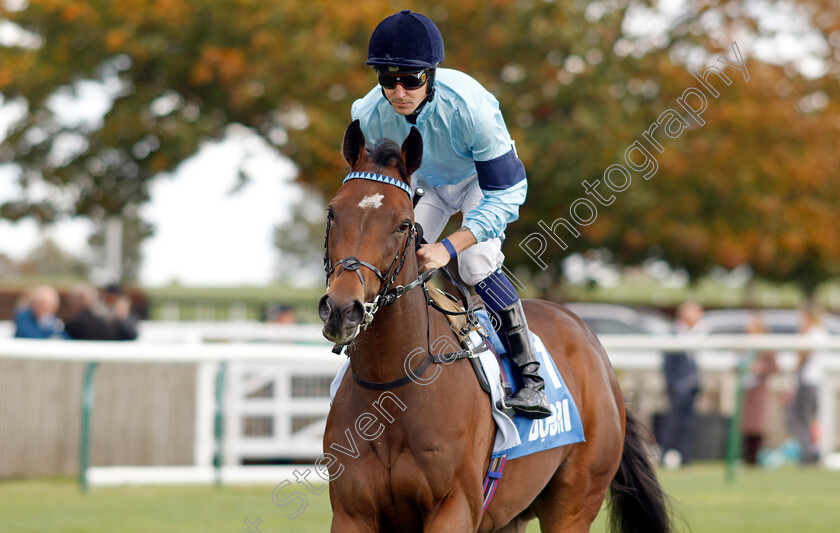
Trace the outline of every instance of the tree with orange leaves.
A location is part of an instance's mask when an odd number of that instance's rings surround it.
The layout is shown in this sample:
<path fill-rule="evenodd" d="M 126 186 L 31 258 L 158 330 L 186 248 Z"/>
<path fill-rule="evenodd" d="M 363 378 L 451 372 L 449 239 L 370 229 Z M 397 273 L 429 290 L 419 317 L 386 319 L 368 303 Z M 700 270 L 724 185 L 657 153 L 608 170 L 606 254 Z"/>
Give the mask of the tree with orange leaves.
<path fill-rule="evenodd" d="M 584 192 L 583 180 L 603 179 L 603 171 L 624 160 L 625 152 L 687 88 L 699 85 L 688 68 L 703 69 L 739 41 L 752 79 L 723 88 L 720 97 L 709 101 L 702 120 L 661 145 L 656 175 L 646 180 L 639 174 L 611 205 L 598 205 L 598 216 L 563 248 L 550 241 L 541 258 L 553 269 L 570 253 L 605 247 L 619 264 L 633 264 L 658 256 L 698 277 L 715 265 L 748 265 L 761 278 L 797 281 L 809 289 L 836 273 L 840 237 L 830 223 L 838 201 L 837 176 L 838 74 L 840 19 L 836 5 L 824 0 L 764 3 L 763 11 L 741 3 L 692 2 L 665 13 L 654 3 L 513 0 L 356 3 L 286 0 L 282 2 L 155 0 L 31 0 L 2 4 L 0 16 L 18 37 L 0 45 L 0 90 L 4 102 L 25 110 L 0 145 L 0 161 L 13 167 L 27 192 L 22 198 L 0 198 L 0 216 L 11 219 L 29 216 L 47 222 L 69 215 L 102 219 L 148 201 L 148 184 L 195 153 L 204 140 L 223 138 L 231 124 L 242 125 L 298 164 L 300 181 L 330 195 L 337 187 L 343 164 L 338 149 L 352 102 L 376 83 L 364 62 L 368 37 L 379 19 L 403 7 L 430 15 L 442 30 L 447 45 L 445 65 L 469 72 L 497 96 L 529 176 L 530 194 L 518 222 L 509 228 L 505 251 L 511 260 L 536 272 L 541 269 L 518 244 L 562 216 Z M 108 103 L 101 115 L 67 120 L 56 108 L 81 105 L 78 96 L 92 92 Z M 790 41 L 811 43 L 812 69 L 799 57 L 759 52 Z"/>

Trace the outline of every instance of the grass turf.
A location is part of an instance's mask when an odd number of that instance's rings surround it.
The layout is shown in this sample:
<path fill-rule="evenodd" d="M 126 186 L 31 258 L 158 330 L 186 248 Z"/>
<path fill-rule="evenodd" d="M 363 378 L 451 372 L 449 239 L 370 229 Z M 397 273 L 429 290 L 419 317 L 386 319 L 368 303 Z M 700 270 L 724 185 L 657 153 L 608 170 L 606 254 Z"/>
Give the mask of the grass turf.
<path fill-rule="evenodd" d="M 0 532 L 19 533 L 102 533 L 106 532 L 145 533 L 182 533 L 249 532 L 248 520 L 252 525 L 250 531 L 304 533 L 329 531 L 330 509 L 326 491 L 317 496 L 309 495 L 307 508 L 298 518 L 291 520 L 285 517 L 297 506 L 278 507 L 272 503 L 272 487 L 142 487 L 94 488 L 86 495 L 81 494 L 73 479 L 9 481 L 0 483 Z M 805 532 L 809 533 L 834 532 L 840 530 L 840 473 L 813 469 L 788 468 L 774 471 L 740 470 L 734 483 L 728 484 L 724 479 L 724 468 L 719 463 L 693 466 L 678 472 L 660 472 L 661 482 L 673 500 L 680 525 L 676 530 L 698 533 L 758 532 L 765 533 Z M 604 531 L 603 511 L 591 531 Z M 282 494 L 287 496 L 304 487 L 286 488 Z M 529 533 L 539 532 L 536 521 L 528 529 Z"/>

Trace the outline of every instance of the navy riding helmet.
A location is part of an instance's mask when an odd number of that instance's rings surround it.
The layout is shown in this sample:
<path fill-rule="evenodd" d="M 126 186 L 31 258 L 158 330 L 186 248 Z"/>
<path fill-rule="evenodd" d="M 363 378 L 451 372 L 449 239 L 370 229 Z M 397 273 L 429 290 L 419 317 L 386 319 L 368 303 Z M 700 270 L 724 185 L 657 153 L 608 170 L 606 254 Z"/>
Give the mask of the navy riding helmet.
<path fill-rule="evenodd" d="M 413 13 L 409 10 L 402 11 L 386 18 L 376 27 L 370 39 L 368 59 L 366 63 L 378 71 L 391 73 L 414 72 L 426 69 L 435 69 L 444 58 L 444 44 L 440 31 L 428 17 L 418 13 Z"/>

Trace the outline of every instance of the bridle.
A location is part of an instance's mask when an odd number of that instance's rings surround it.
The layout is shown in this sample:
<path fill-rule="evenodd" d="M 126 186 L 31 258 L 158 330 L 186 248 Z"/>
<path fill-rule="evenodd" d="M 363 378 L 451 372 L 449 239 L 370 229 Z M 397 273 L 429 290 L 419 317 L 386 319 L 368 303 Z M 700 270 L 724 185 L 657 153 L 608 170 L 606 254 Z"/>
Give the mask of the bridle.
<path fill-rule="evenodd" d="M 417 238 L 417 229 L 413 222 L 409 228 L 402 246 L 387 269 L 385 275 L 378 268 L 369 262 L 359 259 L 353 255 L 332 263 L 329 256 L 329 240 L 332 215 L 328 215 L 326 224 L 324 262 L 327 289 L 330 285 L 330 277 L 336 272 L 334 280 L 338 278 L 344 271 L 356 272 L 364 289 L 365 283 L 361 268 L 366 267 L 375 274 L 381 283 L 381 287 L 373 301 L 364 303 L 364 319 L 357 328 L 356 333 L 367 328 L 372 321 L 375 314 L 380 307 L 391 305 L 406 292 L 424 283 L 434 274 L 434 270 L 430 270 L 422 274 L 415 280 L 405 286 L 401 285 L 391 288 L 404 265 L 407 255 L 412 248 L 411 243 Z M 366 172 L 352 172 L 344 179 L 344 183 L 352 179 L 365 179 L 395 186 L 407 193 L 411 199 L 411 190 L 409 186 L 402 182 L 391 177 L 379 174 Z"/>
<path fill-rule="evenodd" d="M 329 238 L 333 216 L 331 212 L 327 219 L 324 246 L 324 266 L 327 288 L 329 288 L 331 275 L 335 274 L 334 282 L 344 271 L 356 272 L 364 289 L 365 281 L 361 269 L 365 267 L 373 272 L 381 283 L 381 287 L 373 301 L 364 303 L 364 316 L 362 321 L 356 328 L 353 338 L 369 326 L 379 308 L 391 305 L 405 293 L 421 285 L 425 293 L 427 325 L 427 346 L 431 347 L 430 338 L 430 330 L 429 305 L 446 314 L 465 314 L 471 323 L 475 321 L 474 308 L 470 300 L 468 290 L 444 266 L 440 271 L 461 290 L 465 308 L 464 312 L 450 312 L 436 305 L 429 296 L 426 283 L 439 269 L 427 270 L 405 286 L 401 285 L 391 288 L 404 265 L 409 252 L 415 248 L 411 246 L 413 241 L 422 241 L 422 236 L 418 236 L 417 224 L 412 223 L 407 230 L 407 234 L 400 250 L 395 255 L 385 274 L 373 264 L 350 255 L 332 264 L 329 255 Z M 433 354 L 428 351 L 422 364 L 416 369 L 402 377 L 392 381 L 381 383 L 366 381 L 353 374 L 354 381 L 364 388 L 377 391 L 388 390 L 405 385 L 413 381 L 412 376 L 421 376 L 431 364 L 448 364 L 459 359 L 470 358 L 473 366 L 477 364 L 473 358 L 478 353 L 488 349 L 486 345 L 481 348 L 469 344 L 465 349 L 447 353 Z M 414 206 L 424 193 L 422 189 L 418 189 L 413 198 L 411 188 L 403 182 L 381 174 L 362 172 L 352 172 L 344 179 L 344 183 L 352 179 L 365 179 L 396 186 L 408 194 Z M 333 347 L 333 353 L 340 354 L 345 346 L 337 344 Z"/>

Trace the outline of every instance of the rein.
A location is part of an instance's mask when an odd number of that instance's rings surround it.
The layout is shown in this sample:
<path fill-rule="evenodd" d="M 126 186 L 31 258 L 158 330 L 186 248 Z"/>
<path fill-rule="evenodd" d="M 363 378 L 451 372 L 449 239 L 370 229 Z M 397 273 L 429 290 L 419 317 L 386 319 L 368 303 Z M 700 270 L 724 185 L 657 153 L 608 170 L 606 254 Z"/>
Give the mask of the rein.
<path fill-rule="evenodd" d="M 473 358 L 478 354 L 487 351 L 489 347 L 485 340 L 483 347 L 477 349 L 468 338 L 464 340 L 468 347 L 458 351 L 435 354 L 427 351 L 426 357 L 421 365 L 401 378 L 387 382 L 372 382 L 363 380 L 354 374 L 352 376 L 355 382 L 362 387 L 370 390 L 379 391 L 389 390 L 409 384 L 422 376 L 431 364 L 448 364 L 461 359 Z M 429 296 L 427 288 L 424 281 L 423 288 L 426 297 L 427 333 L 427 350 L 431 348 L 430 326 L 431 320 L 429 310 L 430 305 L 441 311 L 446 312 L 435 304 Z M 457 314 L 469 314 L 467 311 Z M 430 270 L 423 274 L 432 272 L 436 270 Z"/>

